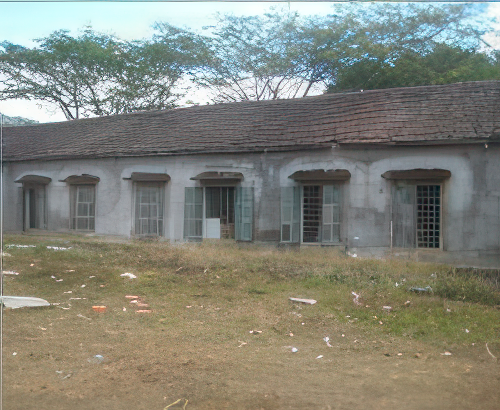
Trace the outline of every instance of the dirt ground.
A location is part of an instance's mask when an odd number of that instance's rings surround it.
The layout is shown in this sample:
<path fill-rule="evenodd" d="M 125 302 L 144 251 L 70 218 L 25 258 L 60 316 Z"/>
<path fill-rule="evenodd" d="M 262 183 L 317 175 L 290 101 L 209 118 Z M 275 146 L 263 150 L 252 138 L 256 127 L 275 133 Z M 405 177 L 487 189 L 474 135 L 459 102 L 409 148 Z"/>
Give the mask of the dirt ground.
<path fill-rule="evenodd" d="M 4 335 L 3 358 L 4 368 L 3 405 L 8 410 L 81 410 L 132 409 L 136 410 L 173 409 L 349 409 L 500 409 L 500 364 L 491 354 L 500 358 L 500 345 L 489 346 L 491 355 L 484 344 L 448 348 L 452 355 L 444 355 L 445 350 L 436 343 L 431 345 L 416 341 L 377 336 L 328 320 L 318 323 L 297 323 L 292 337 L 268 326 L 259 333 L 223 334 L 203 334 L 203 321 L 181 326 L 161 327 L 162 321 L 171 319 L 152 316 L 139 318 L 119 309 L 100 315 L 89 312 L 78 317 L 74 311 L 51 308 L 6 310 L 4 316 Z M 119 321 L 106 321 L 110 315 L 118 316 Z M 328 334 L 330 347 L 322 338 Z M 142 321 L 148 321 L 149 326 L 141 326 Z"/>

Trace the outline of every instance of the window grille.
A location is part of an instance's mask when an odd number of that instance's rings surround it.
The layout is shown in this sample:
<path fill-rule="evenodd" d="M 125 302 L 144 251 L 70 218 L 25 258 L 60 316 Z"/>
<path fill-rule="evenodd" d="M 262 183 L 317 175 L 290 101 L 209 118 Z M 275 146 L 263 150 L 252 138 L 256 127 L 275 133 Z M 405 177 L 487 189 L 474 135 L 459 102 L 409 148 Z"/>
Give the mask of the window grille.
<path fill-rule="evenodd" d="M 135 210 L 135 235 L 154 235 L 163 236 L 163 211 L 164 205 L 163 198 L 164 194 L 163 183 L 136 183 Z"/>
<path fill-rule="evenodd" d="M 84 230 L 95 231 L 95 185 L 76 185 L 72 187 L 72 194 L 71 229 L 80 230 Z"/>
<path fill-rule="evenodd" d="M 416 196 L 417 202 L 416 206 L 417 218 L 417 246 L 420 248 L 440 248 L 440 242 L 441 190 L 440 185 L 417 185 L 416 190 Z"/>
<path fill-rule="evenodd" d="M 306 186 L 303 187 L 303 242 L 310 243 L 319 242 L 321 237 L 322 213 L 323 198 L 320 186 Z"/>
<path fill-rule="evenodd" d="M 202 240 L 203 228 L 202 226 L 203 222 L 203 188 L 199 187 L 186 187 L 185 190 L 184 223 L 184 238 L 189 240 L 200 241 Z"/>

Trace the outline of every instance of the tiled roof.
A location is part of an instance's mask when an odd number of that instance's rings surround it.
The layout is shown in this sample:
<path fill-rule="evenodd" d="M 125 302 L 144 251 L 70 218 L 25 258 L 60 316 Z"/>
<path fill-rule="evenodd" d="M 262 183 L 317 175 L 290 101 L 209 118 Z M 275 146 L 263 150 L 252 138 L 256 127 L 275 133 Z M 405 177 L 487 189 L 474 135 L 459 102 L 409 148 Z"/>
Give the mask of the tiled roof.
<path fill-rule="evenodd" d="M 210 153 L 251 152 L 297 150 L 342 144 L 427 144 L 483 141 L 500 136 L 500 81 L 486 81 L 437 86 L 412 87 L 339 94 L 330 94 L 298 99 L 234 103 L 128 114 L 4 129 L 4 160 L 11 161 L 49 159 Z"/>

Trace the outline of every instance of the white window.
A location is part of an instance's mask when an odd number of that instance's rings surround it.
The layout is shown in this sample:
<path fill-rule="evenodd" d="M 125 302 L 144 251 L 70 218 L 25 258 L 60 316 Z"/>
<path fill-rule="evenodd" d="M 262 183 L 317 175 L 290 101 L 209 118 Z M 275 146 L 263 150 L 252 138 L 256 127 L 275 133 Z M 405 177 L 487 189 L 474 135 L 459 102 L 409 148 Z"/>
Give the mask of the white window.
<path fill-rule="evenodd" d="M 164 183 L 160 182 L 135 182 L 135 210 L 134 231 L 136 235 L 153 236 L 163 236 L 164 193 Z"/>
<path fill-rule="evenodd" d="M 71 229 L 78 230 L 82 230 L 95 231 L 95 185 L 71 185 Z"/>

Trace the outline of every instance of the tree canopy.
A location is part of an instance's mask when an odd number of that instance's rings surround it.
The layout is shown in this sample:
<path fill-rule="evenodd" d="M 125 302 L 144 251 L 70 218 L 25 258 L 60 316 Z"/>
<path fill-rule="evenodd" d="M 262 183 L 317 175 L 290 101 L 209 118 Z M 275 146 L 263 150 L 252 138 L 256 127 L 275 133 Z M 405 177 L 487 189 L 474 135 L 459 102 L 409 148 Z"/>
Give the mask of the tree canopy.
<path fill-rule="evenodd" d="M 198 82 L 215 93 L 214 101 L 230 101 L 287 98 L 306 96 L 313 90 L 324 89 L 335 91 L 374 86 L 388 86 L 411 85 L 401 79 L 403 67 L 409 63 L 409 59 L 418 60 L 420 65 L 430 64 L 438 57 L 451 56 L 452 49 L 463 57 L 468 53 L 476 54 L 482 43 L 482 36 L 490 29 L 488 21 L 478 21 L 478 8 L 471 5 L 458 5 L 428 6 L 416 4 L 356 4 L 337 6 L 331 15 L 324 17 L 301 18 L 295 13 L 289 13 L 285 10 L 274 11 L 262 16 L 245 17 L 219 16 L 219 21 L 207 43 L 213 56 L 209 69 L 204 71 Z M 419 77 L 430 84 L 444 82 L 441 69 L 421 67 L 428 73 Z M 457 78 L 468 79 L 464 70 Z M 450 71 L 458 69 L 447 64 Z M 478 53 L 478 59 L 487 57 Z M 466 63 L 454 57 L 455 62 Z M 447 81 L 454 76 L 449 73 Z M 383 77 L 383 81 L 372 80 Z M 400 70 L 390 69 L 395 66 Z"/>
<path fill-rule="evenodd" d="M 79 37 L 73 37 L 66 31 L 62 30 L 52 33 L 49 37 L 36 40 L 38 47 L 31 49 L 7 42 L 0 43 L 0 81 L 0 99 L 23 99 L 44 101 L 59 107 L 68 119 L 124 113 L 142 110 L 173 108 L 180 96 L 173 88 L 189 70 L 193 61 L 189 56 L 193 51 L 190 44 L 185 44 L 182 32 L 172 27 L 164 26 L 161 38 L 129 42 L 122 41 L 113 36 L 97 33 L 88 27 Z"/>
<path fill-rule="evenodd" d="M 5 41 L 0 44 L 0 99 L 27 99 L 46 102 L 59 107 L 68 119 L 175 107 L 186 93 L 186 80 L 190 80 L 199 88 L 210 94 L 213 103 L 222 102 L 302 97 L 313 93 L 445 83 L 475 80 L 500 79 L 500 52 L 489 47 L 483 40 L 485 33 L 492 32 L 491 21 L 481 16 L 481 5 L 469 4 L 428 5 L 420 4 L 370 4 L 358 3 L 334 7 L 328 16 L 302 17 L 285 9 L 275 9 L 262 16 L 249 16 L 218 15 L 216 24 L 208 34 L 203 35 L 160 22 L 155 25 L 155 33 L 151 38 L 125 42 L 114 36 L 95 32 L 89 27 L 76 37 L 63 30 L 56 31 L 46 38 L 38 39 L 36 48 L 28 48 Z"/>

